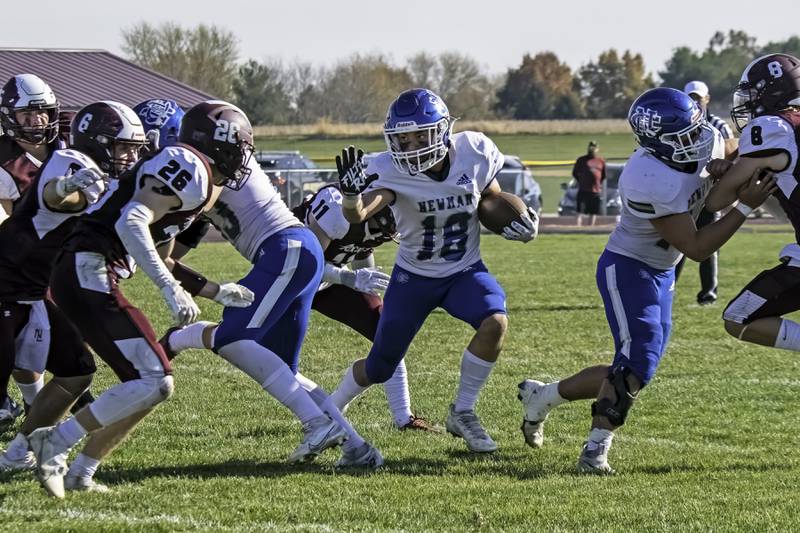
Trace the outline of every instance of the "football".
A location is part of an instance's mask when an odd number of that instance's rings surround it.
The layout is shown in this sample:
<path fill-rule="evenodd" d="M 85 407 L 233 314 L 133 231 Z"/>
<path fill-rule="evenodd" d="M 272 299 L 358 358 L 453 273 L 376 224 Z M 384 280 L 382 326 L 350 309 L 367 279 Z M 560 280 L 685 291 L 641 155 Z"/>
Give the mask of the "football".
<path fill-rule="evenodd" d="M 519 220 L 521 215 L 527 212 L 527 206 L 519 197 L 513 194 L 505 192 L 482 197 L 478 205 L 478 214 L 479 220 L 487 229 L 496 234 L 502 234 L 503 228 L 509 225 L 512 221 Z"/>

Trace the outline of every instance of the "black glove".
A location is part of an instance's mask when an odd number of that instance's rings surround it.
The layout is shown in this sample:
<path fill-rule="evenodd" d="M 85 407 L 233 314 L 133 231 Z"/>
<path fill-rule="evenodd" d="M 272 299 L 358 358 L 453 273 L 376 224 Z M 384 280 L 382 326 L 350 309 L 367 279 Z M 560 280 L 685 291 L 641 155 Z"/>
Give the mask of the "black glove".
<path fill-rule="evenodd" d="M 362 160 L 364 155 L 362 150 L 356 151 L 355 147 L 351 145 L 347 149 L 343 150 L 341 156 L 336 156 L 336 162 L 340 186 L 342 194 L 348 196 L 353 196 L 361 194 L 370 184 L 378 178 L 377 174 L 367 175 L 364 170 Z"/>

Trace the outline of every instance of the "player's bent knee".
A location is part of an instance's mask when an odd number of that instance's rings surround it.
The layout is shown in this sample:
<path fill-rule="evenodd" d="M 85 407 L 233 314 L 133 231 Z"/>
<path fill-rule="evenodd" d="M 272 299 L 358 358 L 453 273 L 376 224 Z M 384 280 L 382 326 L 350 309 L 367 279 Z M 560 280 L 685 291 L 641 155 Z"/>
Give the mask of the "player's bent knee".
<path fill-rule="evenodd" d="M 166 375 L 159 380 L 159 394 L 162 399 L 158 403 L 168 400 L 173 395 L 174 391 L 174 381 L 172 375 Z"/>
<path fill-rule="evenodd" d="M 507 330 L 508 324 L 508 320 L 506 315 L 501 313 L 496 313 L 482 320 L 479 330 L 482 335 L 486 335 L 487 337 L 498 341 L 503 338 Z"/>
<path fill-rule="evenodd" d="M 733 337 L 740 338 L 741 335 L 746 327 L 747 326 L 730 320 L 724 320 L 725 331 Z"/>
<path fill-rule="evenodd" d="M 366 373 L 369 381 L 374 384 L 379 384 L 384 383 L 390 379 L 394 373 L 399 363 L 395 363 L 387 360 L 372 360 L 368 358 L 366 362 Z"/>
<path fill-rule="evenodd" d="M 632 392 L 629 385 L 628 376 L 632 373 L 630 369 L 622 368 L 610 369 L 607 379 L 613 387 L 616 398 L 613 402 L 610 398 L 604 398 L 592 403 L 592 416 L 600 416 L 604 417 L 614 426 L 618 427 L 624 425 L 629 412 L 638 395 L 638 391 Z"/>

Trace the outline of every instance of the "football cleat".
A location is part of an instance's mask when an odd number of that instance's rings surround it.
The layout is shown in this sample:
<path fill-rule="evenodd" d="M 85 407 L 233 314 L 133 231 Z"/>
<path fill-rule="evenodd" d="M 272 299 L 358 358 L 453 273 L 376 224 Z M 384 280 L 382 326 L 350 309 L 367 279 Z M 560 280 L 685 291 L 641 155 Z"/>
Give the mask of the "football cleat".
<path fill-rule="evenodd" d="M 64 480 L 64 489 L 71 491 L 93 492 L 102 493 L 110 492 L 110 488 L 106 485 L 96 482 L 92 477 L 78 476 L 66 476 Z"/>
<path fill-rule="evenodd" d="M 348 468 L 359 467 L 377 469 L 384 464 L 384 460 L 379 450 L 368 442 L 364 442 L 361 446 L 352 450 L 343 450 L 342 457 L 336 462 L 336 467 L 341 468 Z"/>
<path fill-rule="evenodd" d="M 446 423 L 446 428 L 447 432 L 454 436 L 463 438 L 465 441 L 469 450 L 473 452 L 482 453 L 488 453 L 496 451 L 498 447 L 482 426 L 479 417 L 475 414 L 474 410 L 458 412 L 454 410 L 454 404 L 451 404 L 449 413 Z"/>
<path fill-rule="evenodd" d="M 342 444 L 347 438 L 346 432 L 340 424 L 326 415 L 322 415 L 312 420 L 303 426 L 304 434 L 304 439 L 288 458 L 289 463 L 307 462 L 312 461 L 324 450 Z"/>
<path fill-rule="evenodd" d="M 0 426 L 13 423 L 15 419 L 22 415 L 24 412 L 23 408 L 12 399 L 7 396 L 0 406 Z"/>
<path fill-rule="evenodd" d="M 406 424 L 397 427 L 400 431 L 419 431 L 435 433 L 441 433 L 443 432 L 442 428 L 431 423 L 424 418 L 412 415 Z"/>
<path fill-rule="evenodd" d="M 589 474 L 605 476 L 616 474 L 607 461 L 608 447 L 600 442 L 597 447 L 592 450 L 588 450 L 588 443 L 585 443 L 580 456 L 576 465 L 579 472 Z"/>
<path fill-rule="evenodd" d="M 36 475 L 41 484 L 49 494 L 59 499 L 64 499 L 64 477 L 67 472 L 67 456 L 69 448 L 57 442 L 57 438 L 53 426 L 36 429 L 29 435 L 28 440 L 37 463 Z"/>
<path fill-rule="evenodd" d="M 521 428 L 526 444 L 534 448 L 541 448 L 543 444 L 543 425 L 549 413 L 553 406 L 546 402 L 543 397 L 542 392 L 546 384 L 536 380 L 527 379 L 518 385 L 519 391 L 517 397 L 522 403 L 524 412 Z"/>

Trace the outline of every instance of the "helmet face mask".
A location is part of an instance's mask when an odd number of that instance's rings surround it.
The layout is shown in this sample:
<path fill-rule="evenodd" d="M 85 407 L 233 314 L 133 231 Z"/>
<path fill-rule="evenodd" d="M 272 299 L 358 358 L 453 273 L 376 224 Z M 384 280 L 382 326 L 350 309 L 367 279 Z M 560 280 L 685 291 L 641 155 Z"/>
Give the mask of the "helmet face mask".
<path fill-rule="evenodd" d="M 59 128 L 59 104 L 51 88 L 37 76 L 30 74 L 15 75 L 7 81 L 0 92 L 0 122 L 7 135 L 15 140 L 36 145 L 51 143 L 58 136 Z M 26 125 L 20 121 L 18 116 L 19 112 L 46 112 L 46 120 L 44 124 L 38 125 Z"/>
<path fill-rule="evenodd" d="M 443 160 L 448 152 L 452 127 L 454 121 L 443 101 L 434 93 L 426 89 L 412 89 L 401 94 L 389 107 L 384 128 L 384 137 L 394 165 L 399 171 L 413 175 L 429 170 Z"/>
<path fill-rule="evenodd" d="M 249 167 L 254 151 L 253 130 L 248 118 L 238 107 L 224 101 L 212 100 L 198 104 L 187 111 L 182 120 L 178 140 L 182 143 L 193 147 L 202 153 L 225 179 L 222 185 L 234 190 L 239 190 L 244 186 L 252 171 Z"/>
<path fill-rule="evenodd" d="M 712 153 L 715 140 L 714 130 L 705 118 L 704 114 L 695 101 L 683 92 L 669 88 L 657 88 L 646 91 L 635 100 L 629 112 L 628 119 L 637 141 L 640 146 L 658 158 L 666 162 L 683 164 L 708 160 Z"/>

